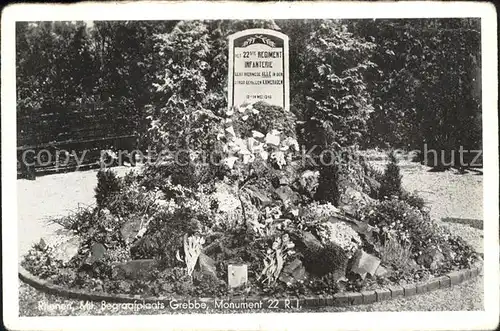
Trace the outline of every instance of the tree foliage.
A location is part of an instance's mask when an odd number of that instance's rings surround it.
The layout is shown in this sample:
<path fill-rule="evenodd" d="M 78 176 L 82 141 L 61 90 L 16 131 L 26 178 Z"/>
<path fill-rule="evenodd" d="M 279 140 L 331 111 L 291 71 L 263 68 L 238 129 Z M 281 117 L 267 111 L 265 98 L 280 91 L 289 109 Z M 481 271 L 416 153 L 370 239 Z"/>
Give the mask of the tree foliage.
<path fill-rule="evenodd" d="M 455 149 L 462 145 L 467 149 L 481 148 L 481 74 L 480 21 L 475 19 L 407 19 L 405 20 L 361 20 L 348 22 L 354 34 L 373 42 L 376 46 L 371 59 L 377 66 L 377 73 L 371 81 L 370 92 L 373 98 L 374 111 L 369 122 L 369 134 L 366 138 L 366 145 L 377 146 L 407 147 L 422 149 L 425 143 L 434 148 Z"/>
<path fill-rule="evenodd" d="M 385 19 L 381 20 L 247 20 L 173 21 L 17 22 L 16 29 L 17 110 L 20 118 L 41 111 L 53 111 L 71 106 L 107 102 L 124 117 L 135 123 L 140 134 L 145 135 L 146 127 L 157 146 L 180 146 L 202 140 L 227 105 L 228 35 L 249 28 L 266 28 L 280 30 L 290 37 L 290 84 L 291 108 L 303 125 L 300 143 L 327 147 L 361 145 L 365 147 L 381 146 L 421 148 L 425 142 L 429 147 L 451 149 L 463 145 L 465 149 L 481 148 L 481 76 L 480 21 L 476 19 Z M 64 112 L 60 111 L 58 127 L 71 126 L 71 122 Z M 97 115 L 82 107 L 91 116 Z"/>

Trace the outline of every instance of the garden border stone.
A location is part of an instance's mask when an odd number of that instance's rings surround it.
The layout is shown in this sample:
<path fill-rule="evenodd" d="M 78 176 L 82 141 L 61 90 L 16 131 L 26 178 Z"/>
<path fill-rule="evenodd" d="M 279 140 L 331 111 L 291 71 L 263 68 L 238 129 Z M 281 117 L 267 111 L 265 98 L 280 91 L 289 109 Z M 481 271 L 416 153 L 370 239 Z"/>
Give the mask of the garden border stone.
<path fill-rule="evenodd" d="M 301 296 L 293 299 L 292 307 L 309 307 L 343 306 L 367 304 L 403 297 L 417 295 L 440 289 L 448 288 L 452 286 L 477 277 L 481 272 L 482 265 L 476 264 L 469 269 L 454 271 L 442 276 L 422 282 L 400 286 L 390 286 L 378 289 L 359 292 L 343 292 L 332 295 L 328 294 L 311 296 Z M 18 275 L 20 280 L 46 293 L 73 299 L 95 301 L 103 301 L 121 303 L 128 303 L 136 301 L 147 303 L 153 303 L 162 302 L 168 305 L 173 300 L 187 300 L 186 298 L 176 297 L 142 297 L 138 295 L 114 294 L 95 292 L 90 292 L 78 289 L 69 289 L 42 279 L 32 274 L 19 264 Z M 219 299 L 233 303 L 269 303 L 262 308 L 286 308 L 291 302 L 289 298 L 245 297 L 238 296 Z M 189 298 L 204 303 L 210 308 L 217 309 L 214 298 Z M 270 302 L 274 302 L 274 307 L 268 307 Z"/>

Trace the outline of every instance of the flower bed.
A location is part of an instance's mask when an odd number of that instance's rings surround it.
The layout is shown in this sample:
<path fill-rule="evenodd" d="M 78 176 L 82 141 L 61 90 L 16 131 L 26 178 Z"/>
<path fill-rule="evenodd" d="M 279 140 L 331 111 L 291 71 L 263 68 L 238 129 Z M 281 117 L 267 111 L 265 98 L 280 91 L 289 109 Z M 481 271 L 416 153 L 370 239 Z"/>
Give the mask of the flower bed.
<path fill-rule="evenodd" d="M 222 298 L 235 295 L 284 297 L 318 295 L 366 291 L 392 286 L 400 286 L 434 279 L 453 271 L 470 268 L 478 258 L 466 243 L 433 221 L 416 197 L 399 190 L 397 164 L 391 164 L 386 173 L 372 177 L 374 172 L 357 158 L 349 158 L 350 162 L 316 166 L 312 162 L 304 164 L 301 160 L 295 130 L 295 118 L 278 107 L 256 104 L 235 109 L 216 120 L 208 113 L 199 115 L 198 122 L 210 117 L 211 128 L 204 138 L 206 150 L 214 151 L 217 162 L 201 162 L 204 154 L 193 150 L 183 154 L 182 162 L 162 161 L 149 166 L 141 173 L 131 173 L 120 179 L 110 170 L 99 172 L 95 208 L 81 210 L 63 220 L 66 227 L 74 231 L 75 236 L 56 246 L 46 244 L 43 240 L 32 248 L 20 264 L 32 274 L 50 283 L 67 288 L 100 293 L 136 295 L 143 297 L 173 296 Z M 246 280 L 234 280 L 228 271 L 230 266 L 246 266 Z M 396 195 L 389 197 L 381 196 L 378 191 L 388 192 L 388 184 Z M 352 149 L 344 148 L 343 153 L 356 153 Z"/>

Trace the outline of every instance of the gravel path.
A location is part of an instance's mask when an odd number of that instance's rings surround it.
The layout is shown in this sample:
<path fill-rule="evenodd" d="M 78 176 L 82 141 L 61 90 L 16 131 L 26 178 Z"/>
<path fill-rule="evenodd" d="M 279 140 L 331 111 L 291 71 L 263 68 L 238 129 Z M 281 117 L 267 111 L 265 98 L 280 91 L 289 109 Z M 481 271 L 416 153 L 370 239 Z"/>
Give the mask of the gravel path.
<path fill-rule="evenodd" d="M 80 206 L 91 205 L 95 203 L 94 196 L 94 189 L 97 182 L 96 175 L 98 170 L 87 170 L 87 171 L 57 174 L 38 177 L 33 181 L 23 179 L 17 180 L 18 222 L 18 232 L 19 236 L 18 247 L 18 252 L 20 257 L 26 253 L 33 244 L 37 242 L 42 238 L 49 240 L 54 233 L 60 233 L 65 231 L 62 226 L 49 221 L 52 219 L 67 215 L 73 212 Z M 123 175 L 131 169 L 127 167 L 116 167 L 112 169 L 119 174 Z"/>
<path fill-rule="evenodd" d="M 432 168 L 414 162 L 402 161 L 399 163 L 401 170 L 403 187 L 410 192 L 416 191 L 426 202 L 430 206 L 432 207 L 430 213 L 433 218 L 438 219 L 449 218 L 464 219 L 483 220 L 483 176 L 473 171 L 464 174 L 460 174 L 456 169 L 451 169 L 446 171 L 438 172 L 428 171 Z M 375 161 L 370 163 L 380 169 L 384 169 L 386 161 Z"/>
<path fill-rule="evenodd" d="M 467 241 L 479 252 L 483 252 L 482 209 L 482 177 L 474 173 L 459 175 L 453 170 L 444 172 L 429 172 L 428 168 L 417 163 L 402 162 L 400 166 L 403 177 L 403 186 L 410 191 L 417 191 L 427 202 L 431 209 L 432 218 L 452 221 L 443 223 Z M 41 177 L 34 181 L 18 180 L 19 226 L 19 253 L 23 254 L 34 243 L 42 237 L 49 237 L 62 228 L 58 225 L 49 223 L 47 219 L 67 214 L 82 204 L 92 204 L 96 181 L 95 170 Z M 344 311 L 438 311 L 483 310 L 483 279 L 482 273 L 478 278 L 453 287 L 410 298 L 404 298 L 372 304 L 345 308 L 333 307 L 322 308 L 321 311 L 331 312 Z M 20 315 L 66 315 L 70 314 L 99 315 L 107 313 L 97 306 L 89 310 L 75 309 L 68 311 L 40 311 L 36 303 L 43 301 L 51 303 L 73 302 L 75 307 L 79 306 L 79 302 L 45 294 L 21 282 L 20 289 Z M 120 174 L 126 173 L 130 168 L 121 167 L 113 169 Z M 383 167 L 383 161 L 374 163 L 379 167 Z"/>

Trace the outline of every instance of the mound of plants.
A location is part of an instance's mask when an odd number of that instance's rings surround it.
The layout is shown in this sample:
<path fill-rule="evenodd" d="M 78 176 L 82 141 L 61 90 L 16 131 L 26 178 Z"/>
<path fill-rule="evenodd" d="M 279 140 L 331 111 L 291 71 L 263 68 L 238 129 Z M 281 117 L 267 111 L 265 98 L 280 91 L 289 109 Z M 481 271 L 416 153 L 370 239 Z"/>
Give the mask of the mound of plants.
<path fill-rule="evenodd" d="M 33 274 L 57 284 L 92 291 L 135 294 L 147 296 L 198 296 L 221 297 L 231 294 L 254 295 L 259 294 L 288 295 L 333 293 L 373 288 L 382 285 L 412 282 L 470 266 L 476 259 L 475 253 L 463 240 L 451 234 L 432 220 L 423 207 L 402 192 L 398 165 L 393 159 L 385 173 L 376 173 L 361 159 L 350 158 L 350 162 L 337 161 L 325 166 L 302 162 L 295 129 L 295 117 L 279 108 L 260 103 L 232 109 L 211 120 L 204 151 L 216 152 L 216 162 L 203 162 L 204 154 L 195 148 L 187 149 L 181 162 L 164 161 L 148 165 L 140 172 L 132 172 L 121 178 L 108 169 L 97 172 L 96 206 L 80 210 L 60 221 L 76 235 L 56 246 L 42 241 L 34 246 L 23 259 L 22 265 Z M 229 280 L 228 267 L 247 265 L 247 280 L 235 285 Z M 355 150 L 346 148 L 344 152 L 355 156 Z"/>

